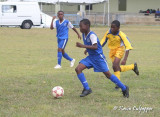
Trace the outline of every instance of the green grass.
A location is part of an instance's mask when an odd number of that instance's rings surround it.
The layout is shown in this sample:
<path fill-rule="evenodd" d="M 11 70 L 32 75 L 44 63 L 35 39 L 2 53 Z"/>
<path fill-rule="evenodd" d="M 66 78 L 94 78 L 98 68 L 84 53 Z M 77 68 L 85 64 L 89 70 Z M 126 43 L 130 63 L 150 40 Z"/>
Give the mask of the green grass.
<path fill-rule="evenodd" d="M 75 45 L 76 41 L 83 42 L 78 40 L 76 34 L 70 29 L 70 37 L 65 51 L 72 57 L 76 59 L 76 63 L 73 69 L 69 67 L 70 63 L 63 58 L 62 61 L 62 69 L 56 71 L 53 67 L 57 64 L 57 47 L 56 30 L 52 31 L 48 29 L 40 29 L 22 30 L 18 28 L 0 28 L 0 117 L 133 117 L 137 116 L 152 117 L 158 117 L 160 114 L 160 62 L 160 35 L 159 37 L 160 28 L 155 26 L 122 26 L 121 30 L 127 34 L 131 41 L 134 48 L 130 53 L 127 64 L 135 63 L 135 60 L 138 64 L 140 72 L 140 76 L 136 76 L 132 70 L 121 74 L 121 80 L 130 87 L 130 99 L 123 98 L 121 91 L 116 91 L 114 88 L 114 84 L 101 73 L 94 73 L 92 69 L 83 71 L 84 72 L 89 84 L 93 91 L 93 93 L 81 99 L 79 96 L 82 90 L 82 86 L 78 79 L 74 70 L 80 60 L 86 56 L 83 53 L 84 49 L 77 48 Z M 51 89 L 58 84 L 64 88 L 65 94 L 63 98 L 59 99 L 54 99 L 51 93 Z M 127 109 L 140 106 L 145 107 L 149 107 L 154 110 L 146 112 L 133 111 L 133 109 L 130 111 L 121 110 L 121 105 Z M 108 28 L 104 27 L 92 27 L 92 29 L 98 36 L 101 39 Z M 104 47 L 104 53 L 108 61 L 111 73 L 113 73 L 111 61 L 108 57 L 108 51 L 107 47 Z M 114 110 L 116 105 L 119 109 Z"/>

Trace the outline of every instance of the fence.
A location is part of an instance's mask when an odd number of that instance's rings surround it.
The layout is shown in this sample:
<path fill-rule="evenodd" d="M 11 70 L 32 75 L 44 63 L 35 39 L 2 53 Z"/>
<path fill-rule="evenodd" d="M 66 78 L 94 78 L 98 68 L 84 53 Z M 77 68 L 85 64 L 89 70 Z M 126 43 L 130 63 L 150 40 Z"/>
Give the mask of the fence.
<path fill-rule="evenodd" d="M 160 21 L 156 20 L 154 14 L 152 15 L 147 16 L 143 14 L 135 13 L 137 14 L 126 14 L 122 13 L 124 14 L 114 13 L 115 14 L 111 13 L 110 12 L 109 17 L 108 19 L 108 14 L 103 15 L 102 13 L 100 14 L 101 13 L 98 13 L 94 14 L 88 14 L 83 17 L 86 18 L 90 20 L 91 21 L 91 25 L 108 25 L 108 20 L 109 18 L 109 23 L 110 25 L 113 20 L 119 20 L 121 24 L 136 24 L 151 25 L 160 25 Z M 69 19 L 73 24 L 78 25 L 80 20 L 83 19 L 83 18 L 75 14 L 73 15 L 74 14 L 70 15 L 72 14 L 69 14 L 65 15 L 66 19 Z"/>
<path fill-rule="evenodd" d="M 109 23 L 110 25 L 113 20 L 119 20 L 121 24 L 136 24 L 153 25 L 160 25 L 160 21 L 158 20 L 156 21 L 154 14 L 147 16 L 143 14 L 126 14 L 122 13 L 124 14 L 114 13 L 115 14 L 111 13 L 110 12 L 109 17 L 108 19 L 108 14 L 98 13 L 94 13 L 96 14 L 87 14 L 83 16 L 85 17 L 80 16 L 76 14 L 65 14 L 65 19 L 68 19 L 74 26 L 78 27 L 79 25 L 80 20 L 84 18 L 86 18 L 90 20 L 91 21 L 91 25 L 108 25 L 108 20 L 109 18 Z M 46 17 L 42 19 L 46 22 L 47 22 L 47 25 L 51 25 L 50 24 L 52 17 L 49 17 L 53 15 L 53 14 L 50 13 L 50 15 L 46 16 L 44 16 Z M 49 14 L 48 12 L 47 14 Z"/>
<path fill-rule="evenodd" d="M 72 22 L 73 25 L 78 26 L 81 19 L 86 18 L 90 20 L 92 26 L 93 25 L 108 25 L 108 14 L 103 15 L 105 14 L 99 14 L 95 13 L 97 14 L 88 14 L 83 17 L 76 14 L 65 14 L 65 18 Z M 109 23 L 110 23 L 114 20 L 116 20 L 114 19 L 118 20 L 123 24 L 125 23 L 125 19 L 124 16 L 126 15 L 118 14 L 114 15 L 110 14 L 109 17 L 110 15 L 109 19 Z"/>

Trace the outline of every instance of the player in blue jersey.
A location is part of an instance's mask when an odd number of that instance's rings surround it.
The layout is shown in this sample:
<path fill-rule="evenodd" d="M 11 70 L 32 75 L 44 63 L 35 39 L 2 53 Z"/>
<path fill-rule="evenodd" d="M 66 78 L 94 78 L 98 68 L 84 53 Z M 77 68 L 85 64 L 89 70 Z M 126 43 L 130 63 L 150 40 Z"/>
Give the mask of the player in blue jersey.
<path fill-rule="evenodd" d="M 110 79 L 110 80 L 121 88 L 123 93 L 123 96 L 128 98 L 129 96 L 129 90 L 128 86 L 126 86 L 114 75 L 109 72 L 109 68 L 108 67 L 107 62 L 103 53 L 102 47 L 97 36 L 96 35 L 93 31 L 90 31 L 90 21 L 88 19 L 84 19 L 80 21 L 80 30 L 82 33 L 84 45 L 78 42 L 76 44 L 77 47 L 82 48 L 86 48 L 85 52 L 84 52 L 86 55 L 87 51 L 89 55 L 85 58 L 80 61 L 78 66 L 77 66 L 75 70 L 77 74 L 77 76 L 81 82 L 84 88 L 81 95 L 79 96 L 82 97 L 86 96 L 91 93 L 92 93 L 92 91 L 88 84 L 86 79 L 82 71 L 87 68 L 90 69 L 90 68 L 94 68 L 94 71 L 97 72 L 103 72 L 106 77 Z"/>
<path fill-rule="evenodd" d="M 57 56 L 58 60 L 58 64 L 53 68 L 57 69 L 61 68 L 61 62 L 62 56 L 66 59 L 70 61 L 70 67 L 73 67 L 75 62 L 75 59 L 74 59 L 69 56 L 68 55 L 64 50 L 67 43 L 68 42 L 69 28 L 71 28 L 75 31 L 78 36 L 79 39 L 81 39 L 81 37 L 77 30 L 74 27 L 71 23 L 71 22 L 65 19 L 64 18 L 64 12 L 62 11 L 58 11 L 57 15 L 59 19 L 58 20 L 54 18 L 56 18 L 56 16 L 53 16 L 53 17 L 50 28 L 52 31 L 55 27 L 57 30 L 57 36 L 58 48 L 58 52 Z"/>

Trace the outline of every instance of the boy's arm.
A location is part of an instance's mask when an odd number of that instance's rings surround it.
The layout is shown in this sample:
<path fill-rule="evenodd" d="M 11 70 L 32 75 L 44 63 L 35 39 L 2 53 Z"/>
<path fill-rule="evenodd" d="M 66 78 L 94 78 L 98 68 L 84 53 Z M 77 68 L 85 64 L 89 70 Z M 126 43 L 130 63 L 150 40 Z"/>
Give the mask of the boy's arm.
<path fill-rule="evenodd" d="M 53 23 L 56 17 L 57 16 L 53 16 L 50 27 L 51 30 L 55 29 L 54 28 Z"/>
<path fill-rule="evenodd" d="M 87 55 L 87 48 L 84 52 L 85 55 Z"/>
<path fill-rule="evenodd" d="M 107 31 L 104 35 L 101 41 L 100 42 L 100 43 L 102 47 L 107 43 L 108 39 L 107 37 L 108 31 Z"/>
<path fill-rule="evenodd" d="M 97 36 L 95 34 L 91 34 L 90 37 L 90 38 L 92 45 L 84 45 L 78 42 L 76 44 L 77 47 L 89 49 L 95 50 L 98 49 L 97 42 Z M 86 55 L 87 54 L 87 50 L 85 50 L 84 54 Z"/>
<path fill-rule="evenodd" d="M 77 47 L 83 48 L 96 50 L 98 47 L 97 48 L 97 43 L 96 43 L 92 45 L 84 45 L 78 42 L 76 44 Z"/>
<path fill-rule="evenodd" d="M 73 29 L 74 31 L 75 33 L 76 31 L 76 35 L 77 34 L 79 39 L 81 39 L 81 37 L 77 30 L 76 29 L 69 20 L 68 27 Z"/>
<path fill-rule="evenodd" d="M 125 55 L 121 63 L 121 65 L 125 65 L 129 54 L 129 50 L 126 50 Z"/>
<path fill-rule="evenodd" d="M 133 48 L 129 39 L 126 35 L 122 34 L 119 36 L 121 36 L 121 40 L 122 39 L 125 46 L 126 50 L 132 50 Z"/>
<path fill-rule="evenodd" d="M 125 55 L 121 63 L 121 65 L 125 65 L 129 54 L 129 50 L 132 50 L 133 48 L 131 45 L 131 44 L 127 36 L 123 34 L 121 36 L 125 46 L 126 50 Z"/>
<path fill-rule="evenodd" d="M 98 49 L 97 42 L 97 36 L 95 34 L 91 34 L 90 37 L 90 38 L 92 45 L 84 45 L 78 42 L 76 44 L 77 47 L 89 49 L 95 50 Z M 85 54 L 87 52 L 86 50 Z"/>
<path fill-rule="evenodd" d="M 72 29 L 75 31 L 78 36 L 79 39 L 81 39 L 81 37 L 77 30 L 75 30 L 77 29 L 73 27 Z"/>

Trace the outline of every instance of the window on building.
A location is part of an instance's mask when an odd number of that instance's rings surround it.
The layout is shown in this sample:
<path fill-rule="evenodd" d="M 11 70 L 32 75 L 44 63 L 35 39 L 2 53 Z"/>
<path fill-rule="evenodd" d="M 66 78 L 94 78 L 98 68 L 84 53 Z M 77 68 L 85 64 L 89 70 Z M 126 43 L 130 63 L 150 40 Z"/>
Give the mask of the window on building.
<path fill-rule="evenodd" d="M 127 4 L 127 0 L 119 0 L 119 11 L 126 11 Z"/>
<path fill-rule="evenodd" d="M 80 5 L 78 5 L 78 11 L 80 11 Z"/>
<path fill-rule="evenodd" d="M 85 10 L 90 10 L 88 9 L 92 10 L 93 9 L 92 4 L 88 5 L 85 5 Z M 80 11 L 80 5 L 78 5 L 78 11 Z"/>
<path fill-rule="evenodd" d="M 14 13 L 18 10 L 17 9 L 16 5 L 2 5 L 2 12 L 5 13 Z"/>
<path fill-rule="evenodd" d="M 85 6 L 85 10 L 92 10 L 92 4 L 87 5 Z"/>

